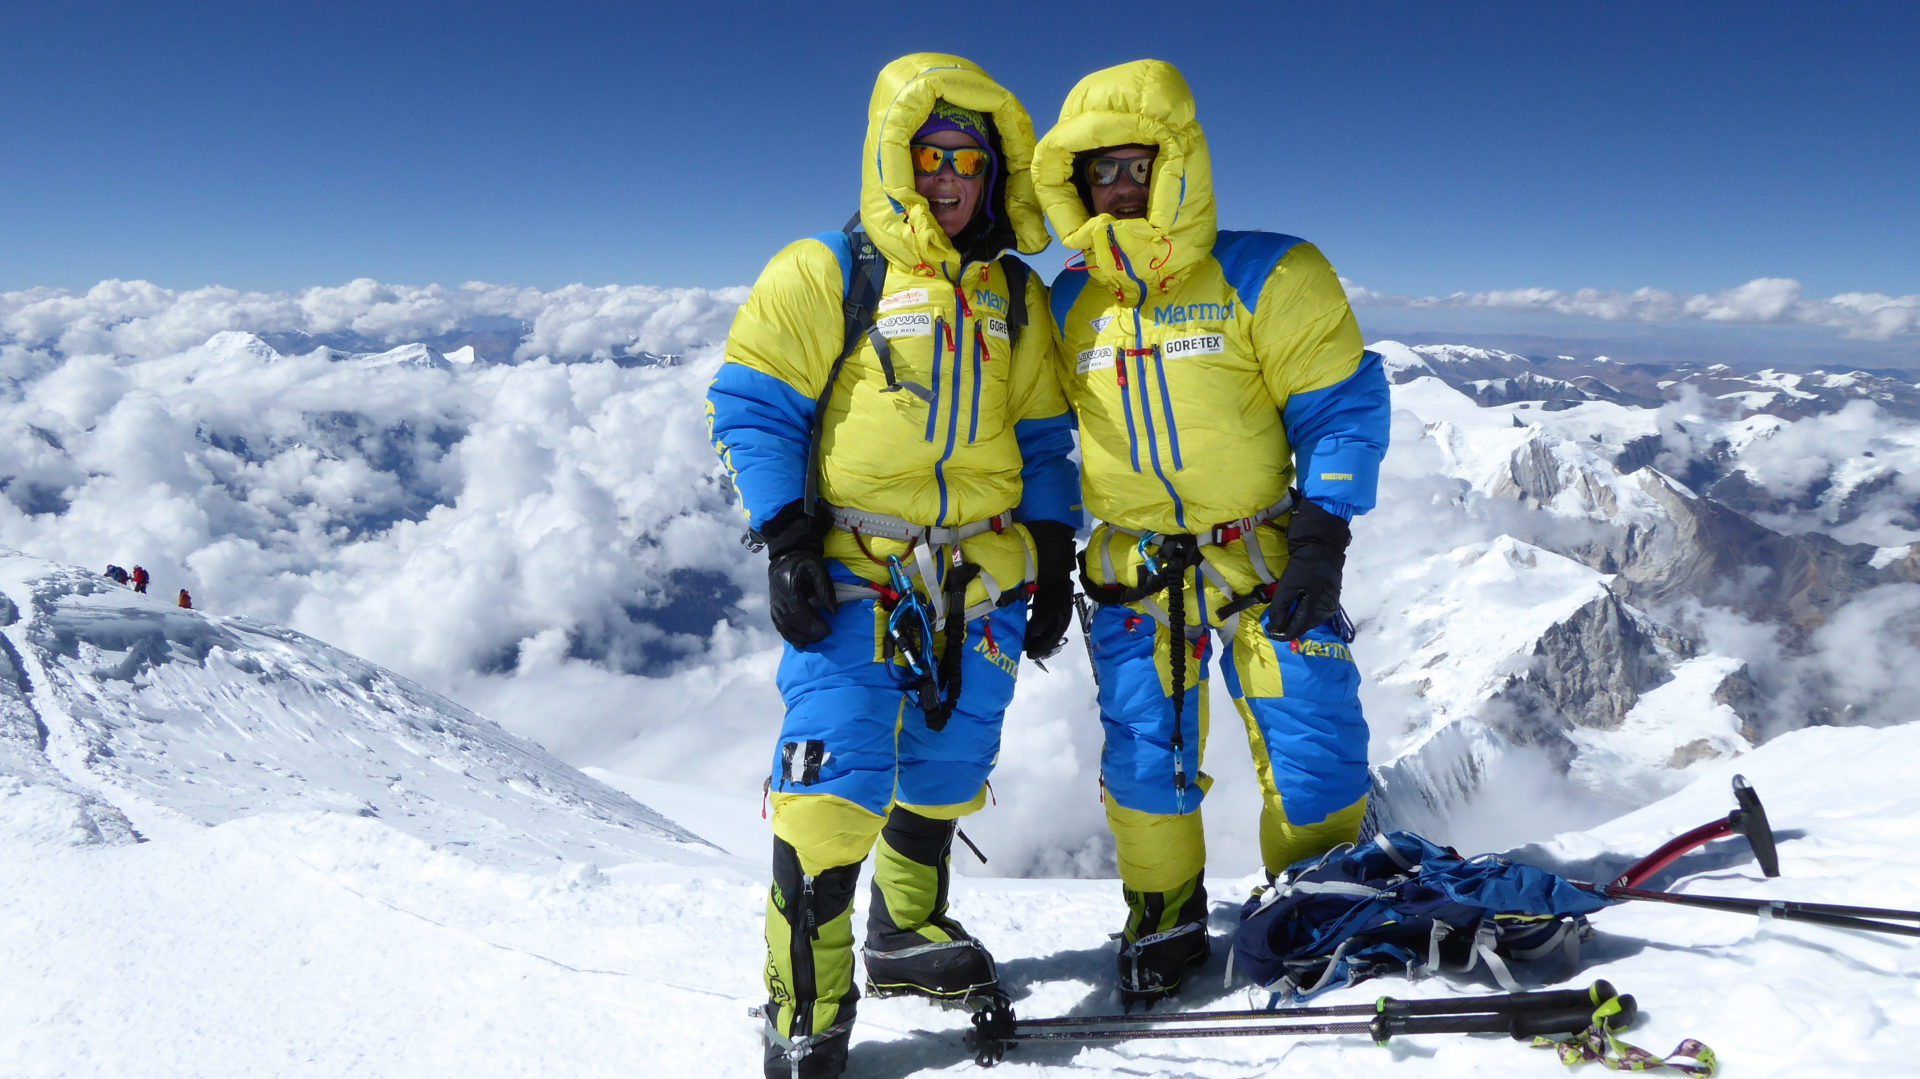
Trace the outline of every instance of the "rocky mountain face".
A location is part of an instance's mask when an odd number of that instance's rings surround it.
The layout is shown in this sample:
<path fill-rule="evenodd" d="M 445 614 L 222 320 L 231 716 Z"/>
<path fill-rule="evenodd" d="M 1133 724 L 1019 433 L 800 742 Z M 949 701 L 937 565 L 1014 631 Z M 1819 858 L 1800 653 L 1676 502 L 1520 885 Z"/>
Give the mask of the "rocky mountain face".
<path fill-rule="evenodd" d="M 1432 721 L 1401 741 L 1397 757 L 1376 771 L 1384 816 L 1415 822 L 1467 801 L 1506 747 L 1537 750 L 1558 768 L 1575 770 L 1607 740 L 1640 745 L 1646 757 L 1676 770 L 1794 725 L 1847 722 L 1862 712 L 1815 657 L 1832 642 L 1821 634 L 1854 603 L 1916 580 L 1920 546 L 1837 537 L 1849 521 L 1860 534 L 1869 518 L 1888 540 L 1911 535 L 1920 513 L 1902 484 L 1902 442 L 1889 451 L 1830 452 L 1830 459 L 1795 462 L 1791 485 L 1781 482 L 1780 451 L 1800 426 L 1843 417 L 1850 428 L 1894 431 L 1920 415 L 1920 387 L 1871 374 L 1743 374 L 1724 367 L 1670 370 L 1443 346 L 1410 347 L 1377 344 L 1386 359 L 1397 403 L 1423 420 L 1420 441 L 1440 451 L 1454 511 L 1490 522 L 1508 546 L 1501 584 L 1465 584 L 1473 599 L 1429 620 L 1429 595 L 1400 593 L 1370 620 L 1380 627 L 1405 624 L 1420 642 L 1373 677 L 1413 692 L 1435 710 Z M 1533 605 L 1524 613 L 1508 607 L 1498 628 L 1481 627 L 1465 614 L 1504 587 Z M 1767 646 L 1729 657 L 1709 627 L 1734 624 Z M 1437 669 L 1461 667 L 1467 638 L 1479 655 L 1472 679 L 1437 677 Z M 1464 555 L 1422 572 L 1428 581 L 1461 575 Z M 1735 737 L 1692 729 L 1694 718 L 1716 715 Z M 1664 686 L 1660 707 L 1635 710 Z M 1473 568 L 1491 558 L 1475 547 Z"/>

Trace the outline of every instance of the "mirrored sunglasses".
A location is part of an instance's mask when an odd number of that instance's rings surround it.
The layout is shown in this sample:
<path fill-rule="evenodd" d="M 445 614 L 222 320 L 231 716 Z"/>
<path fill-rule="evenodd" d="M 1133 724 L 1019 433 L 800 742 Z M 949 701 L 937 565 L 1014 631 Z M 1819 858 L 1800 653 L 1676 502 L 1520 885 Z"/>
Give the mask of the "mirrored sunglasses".
<path fill-rule="evenodd" d="M 1124 172 L 1137 186 L 1148 187 L 1154 158 L 1150 156 L 1129 158 L 1097 157 L 1088 160 L 1085 167 L 1085 178 L 1090 185 L 1103 187 L 1115 184 Z"/>
<path fill-rule="evenodd" d="M 983 176 L 991 164 L 992 156 L 989 151 L 976 147 L 947 148 L 923 143 L 912 143 L 909 148 L 914 170 L 918 175 L 929 176 L 938 174 L 943 167 L 950 166 L 956 176 L 965 179 Z"/>

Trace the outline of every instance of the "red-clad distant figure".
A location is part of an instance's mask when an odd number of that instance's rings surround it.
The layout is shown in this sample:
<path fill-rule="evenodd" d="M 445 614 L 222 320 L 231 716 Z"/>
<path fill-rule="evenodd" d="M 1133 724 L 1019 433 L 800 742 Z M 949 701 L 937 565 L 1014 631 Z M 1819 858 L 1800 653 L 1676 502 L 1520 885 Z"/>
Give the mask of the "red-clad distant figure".
<path fill-rule="evenodd" d="M 183 588 L 178 593 L 177 604 L 178 608 L 191 609 L 193 605 L 189 592 Z"/>
<path fill-rule="evenodd" d="M 148 573 L 141 565 L 137 565 L 133 568 L 130 579 L 135 592 L 146 594 L 149 579 Z"/>

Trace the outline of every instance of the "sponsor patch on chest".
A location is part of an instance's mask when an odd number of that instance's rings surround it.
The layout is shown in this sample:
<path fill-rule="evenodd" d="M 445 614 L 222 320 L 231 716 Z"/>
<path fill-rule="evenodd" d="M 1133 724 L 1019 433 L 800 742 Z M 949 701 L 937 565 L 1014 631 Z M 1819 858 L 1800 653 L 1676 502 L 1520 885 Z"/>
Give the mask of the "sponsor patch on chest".
<path fill-rule="evenodd" d="M 906 306 L 919 306 L 927 304 L 929 296 L 926 288 L 912 288 L 893 293 L 881 299 L 877 306 L 877 310 L 882 313 Z"/>
<path fill-rule="evenodd" d="M 1115 348 L 1111 346 L 1101 346 L 1077 353 L 1077 372 L 1084 375 L 1092 371 L 1112 369 L 1115 363 Z"/>
<path fill-rule="evenodd" d="M 906 337 L 929 336 L 933 331 L 933 315 L 923 312 L 911 312 L 887 316 L 877 320 L 876 327 L 882 336 L 890 340 Z"/>
<path fill-rule="evenodd" d="M 1106 328 L 1113 320 L 1113 316 L 1109 314 L 1096 317 L 1089 320 L 1089 325 L 1096 334 L 1103 332 Z"/>
<path fill-rule="evenodd" d="M 988 316 L 982 322 L 986 336 L 1003 341 L 1009 340 L 1008 324 L 1004 319 Z"/>
<path fill-rule="evenodd" d="M 1207 333 L 1171 338 L 1161 344 L 1161 355 L 1167 359 L 1177 359 L 1201 355 L 1220 354 L 1225 351 L 1224 333 Z"/>

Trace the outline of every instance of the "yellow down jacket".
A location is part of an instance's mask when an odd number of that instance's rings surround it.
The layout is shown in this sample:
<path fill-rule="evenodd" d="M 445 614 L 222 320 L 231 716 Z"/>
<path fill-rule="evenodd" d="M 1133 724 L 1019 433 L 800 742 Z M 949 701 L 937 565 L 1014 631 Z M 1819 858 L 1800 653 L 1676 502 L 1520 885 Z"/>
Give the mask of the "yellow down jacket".
<path fill-rule="evenodd" d="M 1273 506 L 1295 485 L 1315 501 L 1348 517 L 1371 508 L 1387 431 L 1387 388 L 1376 358 L 1367 353 L 1334 269 L 1313 245 L 1278 233 L 1217 231 L 1207 143 L 1185 80 L 1170 64 L 1147 60 L 1095 72 L 1075 86 L 1033 156 L 1036 193 L 1058 237 L 1084 257 L 1084 269 L 1071 267 L 1054 281 L 1051 312 L 1061 343 L 1062 380 L 1079 421 L 1085 507 L 1100 520 L 1138 531 L 1200 534 Z M 1157 146 L 1144 220 L 1091 214 L 1072 181 L 1076 154 L 1126 143 Z M 1278 534 L 1266 534 L 1262 545 L 1280 551 Z"/>
<path fill-rule="evenodd" d="M 827 394 L 818 455 L 819 496 L 824 503 L 903 519 L 918 525 L 962 526 L 1012 510 L 1016 519 L 1079 520 L 1077 478 L 1068 455 L 1073 437 L 1046 319 L 1048 289 L 1032 274 L 1021 298 L 1009 296 L 1004 250 L 1040 251 L 1048 241 L 1028 170 L 1034 143 L 1031 121 L 1017 100 L 976 66 L 958 57 L 927 53 L 900 58 L 884 67 L 873 90 L 862 162 L 860 224 L 886 262 L 876 328 L 890 344 L 891 381 L 870 339 L 862 339 Z M 843 234 L 830 233 L 796 241 L 773 256 L 734 320 L 707 403 L 712 437 L 756 528 L 803 494 L 814 409 L 844 342 L 843 309 L 851 267 Z M 915 187 L 907 146 L 938 98 L 986 114 L 992 121 L 996 162 L 985 204 L 992 215 L 991 250 L 968 261 L 941 229 Z M 1024 582 L 1027 552 L 1021 528 L 965 540 L 963 552 L 1005 589 Z M 826 541 L 826 552 L 872 582 L 886 579 L 883 559 L 902 545 L 836 531 Z M 1015 348 L 1009 319 L 1023 309 L 1032 319 Z"/>

